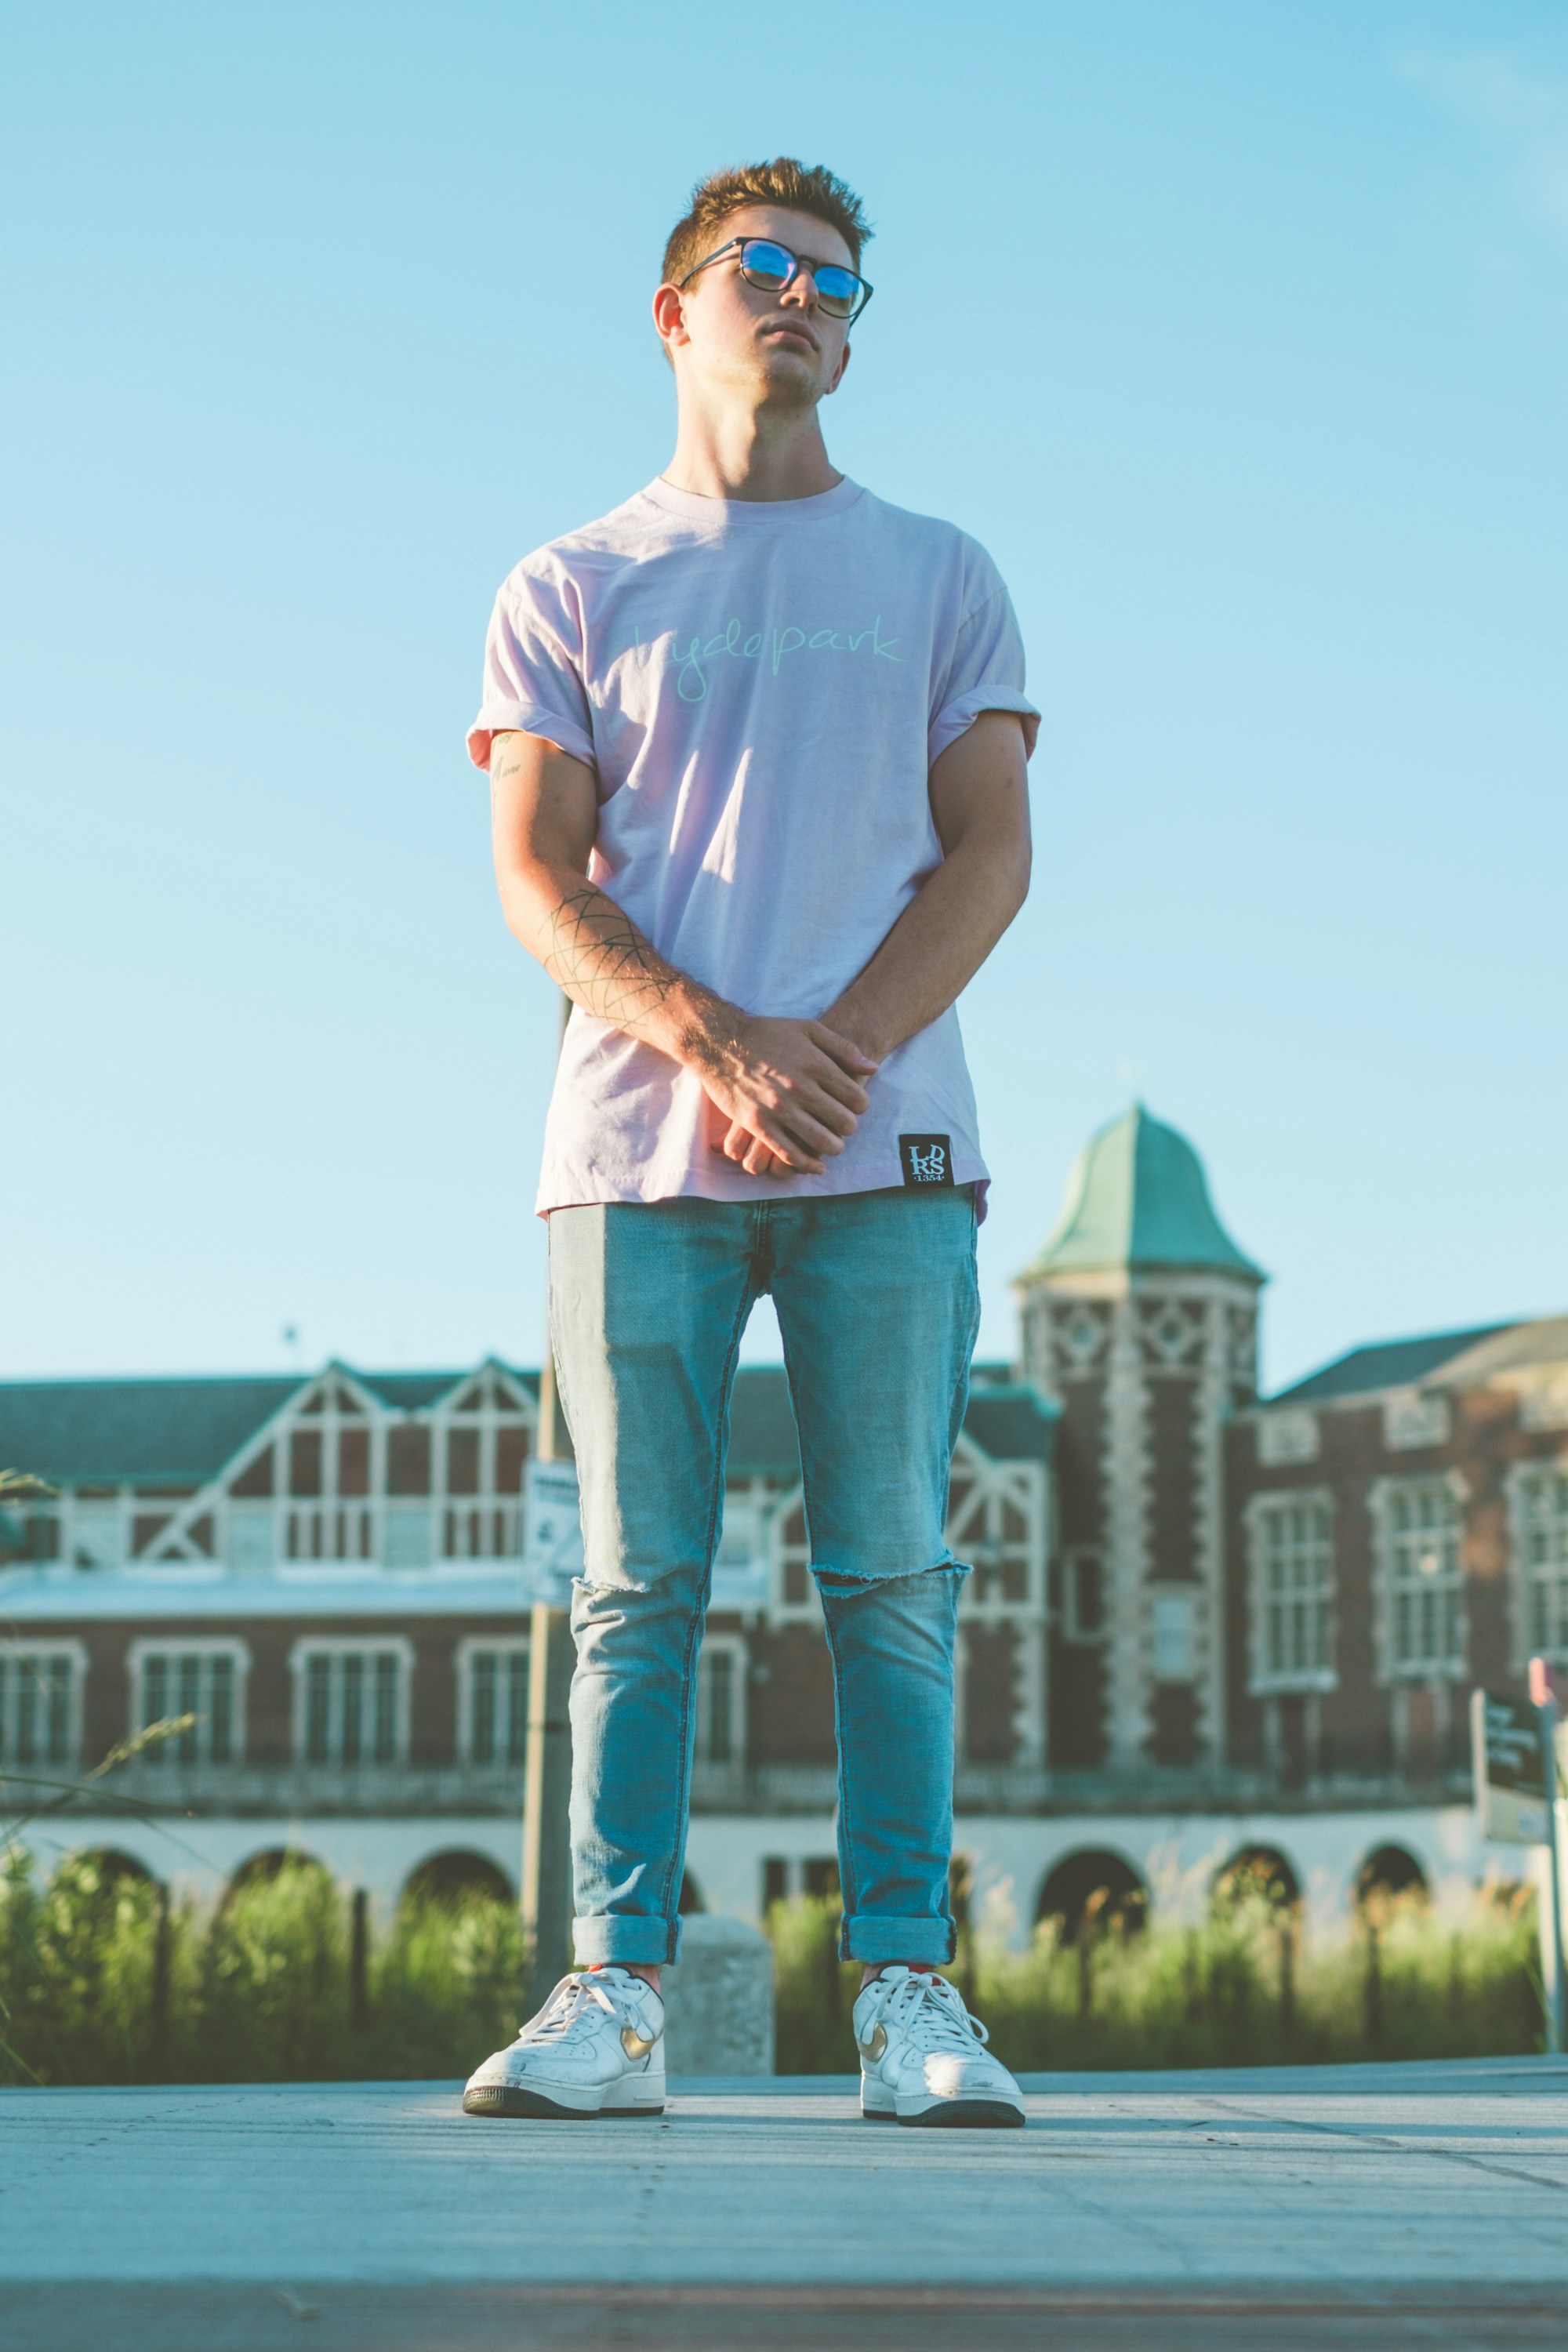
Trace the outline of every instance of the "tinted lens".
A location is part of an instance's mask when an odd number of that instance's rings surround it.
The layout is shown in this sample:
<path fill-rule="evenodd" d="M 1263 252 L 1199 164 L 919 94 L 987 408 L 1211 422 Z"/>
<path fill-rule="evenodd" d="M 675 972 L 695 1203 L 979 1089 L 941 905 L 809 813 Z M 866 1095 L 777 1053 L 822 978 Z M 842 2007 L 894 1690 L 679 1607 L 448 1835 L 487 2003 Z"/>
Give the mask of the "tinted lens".
<path fill-rule="evenodd" d="M 861 283 L 855 274 L 838 266 L 825 265 L 816 268 L 815 274 L 818 298 L 823 310 L 835 316 L 847 316 L 851 313 L 858 298 Z"/>
<path fill-rule="evenodd" d="M 752 239 L 743 243 L 741 255 L 741 265 L 744 274 L 750 281 L 763 290 L 777 291 L 787 284 L 795 267 L 794 257 L 781 246 L 767 240 Z"/>

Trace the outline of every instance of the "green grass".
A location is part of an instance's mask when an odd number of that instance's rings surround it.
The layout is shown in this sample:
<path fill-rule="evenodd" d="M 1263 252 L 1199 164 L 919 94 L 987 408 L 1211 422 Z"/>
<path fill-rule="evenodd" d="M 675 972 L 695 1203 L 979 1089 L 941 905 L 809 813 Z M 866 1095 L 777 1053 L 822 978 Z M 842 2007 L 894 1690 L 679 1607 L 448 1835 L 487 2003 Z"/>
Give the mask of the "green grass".
<path fill-rule="evenodd" d="M 1462 1927 L 1445 1922 L 1424 1903 L 1408 1897 L 1382 1902 L 1338 1937 L 1307 1948 L 1295 1916 L 1256 1896 L 1219 1905 L 1200 1927 L 1089 1926 L 1070 1943 L 1055 1923 L 1040 1929 L 1021 1955 L 963 1936 L 952 1973 L 1005 2064 L 1021 2071 L 1287 2064 L 1497 2054 L 1540 2050 L 1542 2032 L 1533 1896 L 1515 1894 L 1496 1901 L 1479 1898 Z M 860 1970 L 837 1960 L 837 1903 L 804 1900 L 776 1906 L 769 1922 L 779 1960 L 778 2063 L 780 2073 L 843 2072 L 850 2053 L 847 2023 Z"/>
<path fill-rule="evenodd" d="M 522 2012 L 522 1938 L 516 1911 L 491 1899 L 404 1907 L 354 1969 L 352 1900 L 317 1866 L 303 1861 L 237 1890 L 216 1913 L 167 1906 L 161 1890 L 143 1881 L 109 1877 L 91 1856 L 68 1857 L 44 1886 L 23 1857 L 13 1854 L 0 1878 L 0 2082 L 57 2084 L 424 2078 L 466 2075 L 484 2054 L 513 2037 Z"/>
<path fill-rule="evenodd" d="M 90 1855 L 67 1858 L 47 1884 L 17 1851 L 0 1866 L 0 2082 L 58 2084 L 459 2077 L 515 2032 L 522 2010 L 523 1945 L 515 1910 L 489 1897 L 404 1906 L 382 1936 L 356 1937 L 353 1898 L 309 1862 L 239 1889 L 216 1912 L 174 1906 L 149 1882 L 110 1877 Z M 1542 2046 L 1533 1899 L 1479 1900 L 1461 1927 L 1410 1900 L 1387 1904 L 1335 1940 L 1307 1948 L 1293 1920 L 1257 1896 L 1222 1906 L 1201 1927 L 1129 1929 L 1093 1921 L 1073 1944 L 1049 1927 L 1020 1955 L 963 1937 L 953 1973 L 1005 2063 L 1019 2070 L 1291 2063 L 1530 2052 Z M 847 2073 L 855 2063 L 848 2021 L 859 1969 L 837 1960 L 837 1904 L 805 1897 L 775 1906 L 768 1922 L 777 1958 L 778 2061 L 781 2073 Z"/>

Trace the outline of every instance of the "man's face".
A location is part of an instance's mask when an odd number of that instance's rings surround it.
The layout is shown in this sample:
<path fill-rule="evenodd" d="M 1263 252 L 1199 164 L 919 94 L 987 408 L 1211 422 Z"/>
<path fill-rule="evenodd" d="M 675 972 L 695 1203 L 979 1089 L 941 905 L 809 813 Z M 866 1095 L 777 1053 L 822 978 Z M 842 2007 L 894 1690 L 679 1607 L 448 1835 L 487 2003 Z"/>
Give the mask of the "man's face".
<path fill-rule="evenodd" d="M 746 390 L 770 405 L 811 407 L 839 383 L 849 356 L 847 320 L 825 314 L 818 305 L 814 278 L 802 270 L 782 292 L 758 289 L 741 277 L 738 249 L 703 269 L 680 291 L 663 286 L 655 299 L 655 318 L 681 380 L 698 386 Z M 713 248 L 745 236 L 773 237 L 800 257 L 855 268 L 854 256 L 840 234 L 815 215 L 760 204 L 730 215 L 714 233 Z"/>

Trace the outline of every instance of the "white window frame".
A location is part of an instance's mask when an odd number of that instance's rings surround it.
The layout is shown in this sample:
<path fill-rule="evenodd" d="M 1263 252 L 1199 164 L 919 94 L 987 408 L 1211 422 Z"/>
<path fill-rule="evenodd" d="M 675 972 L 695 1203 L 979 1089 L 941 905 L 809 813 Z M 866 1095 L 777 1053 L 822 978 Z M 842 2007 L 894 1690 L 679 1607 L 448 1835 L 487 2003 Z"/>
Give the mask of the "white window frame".
<path fill-rule="evenodd" d="M 81 1762 L 84 1725 L 84 1694 L 89 1656 L 84 1644 L 75 1640 L 15 1638 L 0 1641 L 0 1670 L 5 1675 L 5 1691 L 0 1696 L 0 1763 L 17 1766 L 26 1764 L 75 1768 Z M 52 1756 L 45 1752 L 25 1757 L 18 1753 L 16 1733 L 17 1712 L 18 1668 L 23 1661 L 51 1664 L 65 1660 L 69 1669 L 67 1695 L 65 1753 Z"/>
<path fill-rule="evenodd" d="M 1196 1583 L 1170 1583 L 1150 1588 L 1148 1626 L 1148 1670 L 1152 1682 L 1170 1685 L 1189 1685 L 1200 1678 L 1205 1630 L 1200 1604 L 1202 1595 Z M 1175 1671 L 1162 1667 L 1160 1654 L 1162 1614 L 1169 1627 L 1179 1614 L 1185 1617 L 1184 1663 Z"/>
<path fill-rule="evenodd" d="M 120 1487 L 110 1495 L 100 1494 L 83 1496 L 72 1488 L 61 1496 L 60 1560 L 73 1569 L 86 1572 L 105 1573 L 125 1569 L 130 1559 L 129 1490 Z M 108 1549 L 89 1548 L 89 1539 L 101 1536 L 109 1537 Z"/>
<path fill-rule="evenodd" d="M 1374 1540 L 1374 1640 L 1381 1684 L 1427 1684 L 1468 1678 L 1468 1628 L 1463 1546 L 1466 1485 L 1456 1472 L 1376 1480 L 1368 1497 Z M 1451 1601 L 1453 1635 L 1447 1656 L 1400 1657 L 1398 1651 L 1399 1599 L 1405 1590 L 1420 1601 L 1429 1592 Z M 1395 1521 L 1400 1503 L 1417 1498 L 1441 1499 L 1448 1516 L 1444 1525 L 1432 1529 L 1397 1528 Z M 1429 1555 L 1436 1549 L 1443 1557 L 1427 1583 L 1402 1572 L 1402 1558 Z"/>
<path fill-rule="evenodd" d="M 274 1487 L 278 1517 L 274 1571 L 282 1579 L 358 1572 L 374 1573 L 382 1549 L 380 1515 L 384 1491 L 384 1418 L 345 1374 L 335 1370 L 322 1376 L 307 1397 L 293 1406 L 276 1440 Z M 291 1455 L 295 1437 L 313 1435 L 321 1439 L 321 1487 L 318 1496 L 296 1496 L 290 1490 Z M 367 1492 L 358 1496 L 339 1493 L 339 1441 L 343 1432 L 364 1433 L 367 1442 Z M 342 1410 L 338 1400 L 345 1391 L 352 1399 L 351 1409 Z M 318 1398 L 321 1410 L 307 1409 Z"/>
<path fill-rule="evenodd" d="M 961 1433 L 954 1450 L 944 1539 L 957 1559 L 971 1564 L 975 1572 L 960 1585 L 960 1616 L 985 1622 L 1045 1622 L 1048 1612 L 1049 1517 L 1045 1466 L 1037 1461 L 994 1458 Z M 1009 1567 L 1022 1592 L 1009 1599 L 1003 1589 Z"/>
<path fill-rule="evenodd" d="M 302 1385 L 205 1487 L 182 1502 L 142 1559 L 206 1566 L 215 1559 L 233 1570 L 243 1531 L 247 1557 L 242 1572 L 300 1581 L 332 1577 L 373 1577 L 384 1571 L 515 1574 L 521 1541 L 521 1496 L 495 1492 L 496 1448 L 501 1428 L 521 1426 L 531 1455 L 537 1422 L 536 1400 L 517 1376 L 492 1358 L 458 1380 L 435 1405 L 408 1412 L 392 1409 L 342 1364 L 333 1363 Z M 432 1446 L 431 1488 L 425 1496 L 391 1496 L 386 1488 L 390 1442 L 395 1431 L 413 1423 L 427 1432 Z M 454 1426 L 479 1431 L 480 1494 L 451 1498 L 446 1490 L 446 1433 Z M 323 1435 L 322 1495 L 308 1497 L 289 1493 L 290 1440 L 310 1433 Z M 368 1492 L 354 1496 L 340 1493 L 337 1438 L 345 1427 L 364 1428 L 369 1437 Z M 275 1456 L 270 1491 L 264 1496 L 235 1493 L 263 1453 Z M 209 1512 L 216 1521 L 216 1550 L 193 1540 L 193 1530 Z M 474 1414 L 457 1410 L 480 1383 L 484 1402 Z M 479 1513 L 483 1523 L 447 1526 L 447 1507 L 457 1514 Z"/>
<path fill-rule="evenodd" d="M 955 1445 L 944 1538 L 955 1557 L 980 1570 L 1021 1567 L 1024 1597 L 1009 1599 L 998 1588 L 1003 1580 L 978 1573 L 963 1580 L 959 1602 L 961 1619 L 1044 1627 L 1048 1619 L 1049 1502 L 1046 1467 L 1039 1461 L 991 1457 L 962 1431 Z M 780 1491 L 769 1515 L 770 1543 L 775 1566 L 774 1600 L 767 1613 L 774 1623 L 813 1622 L 820 1616 L 820 1602 L 811 1568 L 810 1535 L 804 1523 L 804 1488 L 797 1484 Z M 787 1599 L 792 1568 L 802 1570 L 803 1598 Z M 796 1511 L 802 1513 L 803 1533 L 798 1541 L 789 1538 L 788 1524 Z"/>
<path fill-rule="evenodd" d="M 294 1763 L 319 1769 L 363 1769 L 406 1764 L 410 1747 L 414 1644 L 405 1636 L 367 1635 L 363 1637 L 312 1637 L 295 1642 L 289 1655 L 292 1685 L 291 1749 Z M 328 1657 L 341 1661 L 352 1655 L 368 1659 L 391 1652 L 397 1659 L 395 1706 L 395 1753 L 390 1759 L 363 1756 L 345 1765 L 342 1759 L 342 1678 L 341 1668 L 333 1679 L 331 1701 L 331 1729 L 327 1758 L 311 1759 L 307 1753 L 310 1664 L 316 1658 Z"/>
<path fill-rule="evenodd" d="M 458 1752 L 458 1761 L 476 1769 L 519 1769 L 521 1759 L 521 1746 L 515 1739 L 500 1744 L 519 1746 L 518 1757 L 504 1754 L 481 1759 L 474 1755 L 476 1665 L 480 1656 L 521 1657 L 526 1664 L 531 1649 L 528 1634 L 469 1636 L 459 1642 L 456 1651 Z M 528 1679 L 526 1672 L 522 1678 L 523 1734 L 526 1738 Z"/>
<path fill-rule="evenodd" d="M 68 1495 L 58 1492 L 8 1507 L 7 1516 L 22 1536 L 23 1549 L 0 1561 L 0 1573 L 59 1571 L 69 1566 L 62 1544 L 68 1522 Z"/>
<path fill-rule="evenodd" d="M 1110 1633 L 1109 1593 L 1105 1549 L 1101 1545 L 1070 1545 L 1061 1552 L 1059 1570 L 1059 1630 L 1063 1640 L 1077 1646 L 1105 1643 Z M 1099 1579 L 1099 1622 L 1095 1624 L 1086 1624 L 1079 1580 L 1088 1571 Z"/>
<path fill-rule="evenodd" d="M 514 1571 L 523 1551 L 526 1474 L 537 1444 L 537 1408 L 504 1370 L 489 1361 L 439 1403 L 432 1413 L 431 1535 L 433 1561 L 438 1569 L 468 1574 L 489 1568 Z M 478 1487 L 473 1494 L 455 1495 L 447 1487 L 447 1440 L 452 1433 L 474 1433 L 478 1438 Z M 523 1490 L 501 1493 L 497 1485 L 498 1444 L 501 1430 L 518 1428 L 526 1433 Z M 484 1399 L 477 1408 L 464 1406 L 478 1388 Z"/>
<path fill-rule="evenodd" d="M 1338 1572 L 1333 1492 L 1331 1488 L 1279 1486 L 1254 1496 L 1246 1509 L 1251 1672 L 1248 1689 L 1256 1695 L 1325 1692 L 1336 1689 Z M 1268 1651 L 1270 1593 L 1266 1578 L 1269 1554 L 1266 1530 L 1271 1514 L 1291 1508 L 1318 1509 L 1325 1515 L 1327 1570 L 1320 1587 L 1300 1596 L 1324 1610 L 1324 1661 L 1315 1666 L 1277 1667 L 1270 1664 Z"/>
<path fill-rule="evenodd" d="M 813 1622 L 820 1617 L 820 1602 L 815 1578 L 810 1574 L 811 1558 L 809 1529 L 805 1527 L 803 1487 L 797 1483 L 780 1493 L 770 1519 L 770 1540 L 776 1566 L 773 1605 L 769 1612 L 770 1621 L 780 1624 Z M 799 1540 L 790 1538 L 789 1522 L 798 1512 L 803 1530 Z M 801 1598 L 794 1600 L 787 1597 L 795 1579 L 790 1571 L 797 1570 Z"/>
<path fill-rule="evenodd" d="M 1440 1392 L 1406 1389 L 1389 1392 L 1383 1408 L 1384 1447 L 1386 1452 L 1405 1452 L 1434 1449 L 1447 1444 L 1452 1433 L 1452 1412 L 1448 1398 Z"/>
<path fill-rule="evenodd" d="M 1509 1475 L 1508 1489 L 1512 1576 L 1515 1596 L 1515 1666 L 1521 1672 L 1529 1657 L 1538 1653 L 1557 1663 L 1568 1663 L 1568 1455 L 1517 1462 Z M 1560 1639 L 1539 1639 L 1540 1614 L 1536 1602 L 1537 1588 L 1544 1582 L 1556 1588 L 1556 1605 L 1548 1607 L 1547 1632 L 1551 1633 L 1554 1617 Z M 1558 1486 L 1563 1492 L 1557 1507 L 1542 1515 L 1531 1506 L 1531 1492 L 1537 1483 Z M 1538 1550 L 1548 1573 L 1542 1575 L 1532 1553 Z M 1552 1559 L 1545 1549 L 1553 1545 L 1557 1556 Z"/>
<path fill-rule="evenodd" d="M 773 1594 L 773 1496 L 765 1479 L 750 1477 L 727 1487 L 709 1587 L 708 1604 L 710 1609 L 765 1610 Z"/>
<path fill-rule="evenodd" d="M 1317 1459 L 1321 1450 L 1321 1432 L 1317 1412 L 1307 1407 L 1268 1409 L 1259 1413 L 1256 1423 L 1257 1458 L 1262 1466 L 1286 1466 Z"/>
<path fill-rule="evenodd" d="M 247 1644 L 241 1640 L 218 1637 L 142 1637 L 132 1643 L 127 1654 L 129 1693 L 128 1734 L 133 1738 L 149 1721 L 146 1690 L 148 1664 L 195 1657 L 209 1673 L 202 1675 L 204 1684 L 209 1680 L 211 1661 L 226 1657 L 233 1667 L 230 1755 L 220 1763 L 242 1764 L 247 1755 L 247 1699 L 250 1656 Z M 152 1766 L 181 1761 L 211 1764 L 211 1720 L 199 1704 L 197 1725 L 182 1739 L 159 1743 L 147 1751 L 143 1760 Z M 172 1691 L 164 1712 L 170 1716 L 186 1712 L 177 1691 Z M 195 1752 L 179 1755 L 189 1739 Z M 205 1702 L 205 1689 L 198 1696 Z"/>
<path fill-rule="evenodd" d="M 1520 1426 L 1527 1432 L 1546 1432 L 1568 1427 L 1568 1367 L 1557 1367 L 1521 1381 L 1518 1387 Z"/>
<path fill-rule="evenodd" d="M 696 1681 L 697 1708 L 695 1761 L 722 1769 L 742 1765 L 747 1756 L 747 1694 L 750 1662 L 750 1646 L 742 1635 L 707 1633 L 699 1654 Z M 711 1752 L 711 1709 L 709 1690 L 710 1661 L 721 1656 L 730 1661 L 731 1726 L 730 1755 L 716 1759 Z"/>

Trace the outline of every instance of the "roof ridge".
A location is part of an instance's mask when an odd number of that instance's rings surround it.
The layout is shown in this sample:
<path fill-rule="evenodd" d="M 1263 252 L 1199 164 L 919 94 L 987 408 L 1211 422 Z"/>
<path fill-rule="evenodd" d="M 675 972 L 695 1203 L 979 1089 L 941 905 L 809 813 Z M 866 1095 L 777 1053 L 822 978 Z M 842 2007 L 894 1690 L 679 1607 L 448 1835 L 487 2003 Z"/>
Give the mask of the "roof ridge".
<path fill-rule="evenodd" d="M 1486 1340 L 1526 1324 L 1534 1318 L 1512 1318 L 1492 1323 L 1358 1343 L 1261 1402 L 1265 1409 L 1283 1403 L 1343 1395 L 1377 1393 L 1380 1389 L 1409 1386 L 1413 1381 L 1430 1378 L 1448 1362 Z M 1426 1360 L 1400 1367 L 1391 1360 L 1379 1366 L 1390 1377 L 1360 1381 L 1346 1376 L 1369 1359 L 1390 1359 L 1423 1355 Z"/>

